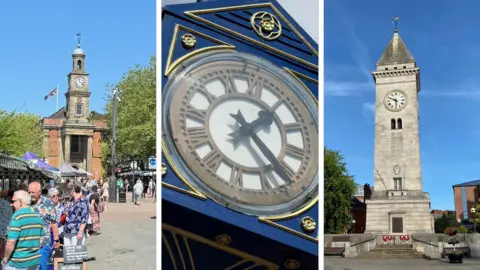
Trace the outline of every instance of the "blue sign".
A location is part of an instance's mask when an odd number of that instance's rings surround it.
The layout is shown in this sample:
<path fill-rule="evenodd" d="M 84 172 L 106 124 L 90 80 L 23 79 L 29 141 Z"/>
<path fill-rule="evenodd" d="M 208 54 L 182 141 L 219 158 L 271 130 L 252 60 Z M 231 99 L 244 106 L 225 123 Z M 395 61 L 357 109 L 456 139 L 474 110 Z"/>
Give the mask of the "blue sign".
<path fill-rule="evenodd" d="M 151 166 L 155 166 L 156 164 L 156 158 L 150 158 L 150 161 L 149 162 Z"/>

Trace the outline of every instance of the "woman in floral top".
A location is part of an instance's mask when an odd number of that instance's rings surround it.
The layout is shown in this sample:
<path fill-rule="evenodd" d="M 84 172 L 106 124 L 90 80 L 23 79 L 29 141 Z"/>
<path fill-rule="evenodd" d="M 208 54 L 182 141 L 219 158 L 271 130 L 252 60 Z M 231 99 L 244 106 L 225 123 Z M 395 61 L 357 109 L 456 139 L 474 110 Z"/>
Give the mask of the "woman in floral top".
<path fill-rule="evenodd" d="M 88 208 L 88 202 L 86 198 L 82 197 L 82 190 L 81 186 L 76 185 L 72 192 L 72 201 L 68 203 L 65 209 L 66 211 L 66 221 L 64 227 L 64 246 L 75 246 L 79 243 L 78 245 L 86 245 L 85 232 L 89 213 Z"/>
<path fill-rule="evenodd" d="M 49 197 L 53 203 L 55 207 L 56 214 L 58 227 L 59 229 L 59 235 L 63 230 L 63 228 L 59 221 L 61 216 L 65 211 L 65 208 L 63 204 L 61 203 L 60 202 L 60 196 L 59 191 L 55 188 L 51 188 L 50 190 L 49 188 L 48 195 Z"/>

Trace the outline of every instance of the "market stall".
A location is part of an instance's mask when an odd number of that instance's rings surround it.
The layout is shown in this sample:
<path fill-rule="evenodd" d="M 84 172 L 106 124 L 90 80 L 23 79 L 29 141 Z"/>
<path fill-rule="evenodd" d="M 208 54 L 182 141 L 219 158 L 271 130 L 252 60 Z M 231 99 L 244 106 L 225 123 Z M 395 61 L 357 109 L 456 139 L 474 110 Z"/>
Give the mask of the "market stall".
<path fill-rule="evenodd" d="M 43 184 L 47 183 L 51 180 L 55 181 L 60 180 L 60 176 L 52 171 L 42 168 L 34 162 L 15 157 L 0 153 L 0 190 L 14 189 L 25 188 L 30 182 L 35 181 L 39 181 Z"/>

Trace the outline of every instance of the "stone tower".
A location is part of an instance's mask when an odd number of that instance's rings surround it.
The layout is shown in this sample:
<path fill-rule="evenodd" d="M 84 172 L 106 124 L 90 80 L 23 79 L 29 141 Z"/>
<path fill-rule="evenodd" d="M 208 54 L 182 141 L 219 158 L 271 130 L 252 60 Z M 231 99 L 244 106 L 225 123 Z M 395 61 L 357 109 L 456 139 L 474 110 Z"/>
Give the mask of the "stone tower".
<path fill-rule="evenodd" d="M 72 56 L 72 65 L 73 63 L 72 71 L 68 75 L 68 90 L 65 95 L 67 99 L 67 113 L 66 118 L 68 123 L 86 123 L 88 122 L 90 97 L 91 93 L 89 91 L 89 75 L 85 71 L 85 54 L 80 44 L 80 39 Z"/>
<path fill-rule="evenodd" d="M 376 89 L 374 168 L 374 191 L 371 199 L 366 201 L 367 205 L 367 211 L 366 232 L 380 234 L 398 234 L 429 233 L 433 232 L 432 218 L 430 212 L 430 200 L 428 194 L 422 191 L 422 175 L 420 159 L 419 120 L 418 94 L 420 90 L 420 70 L 417 66 L 415 60 L 401 38 L 397 29 L 376 65 L 376 69 L 373 73 Z"/>

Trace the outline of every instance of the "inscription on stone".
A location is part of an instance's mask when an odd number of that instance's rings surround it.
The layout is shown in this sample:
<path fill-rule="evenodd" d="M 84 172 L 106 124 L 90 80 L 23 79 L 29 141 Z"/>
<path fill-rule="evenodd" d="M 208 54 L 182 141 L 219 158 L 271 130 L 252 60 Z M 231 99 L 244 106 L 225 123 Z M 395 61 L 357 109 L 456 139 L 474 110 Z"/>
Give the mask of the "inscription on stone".
<path fill-rule="evenodd" d="M 61 265 L 59 269 L 60 270 L 82 270 L 83 266 L 82 264 L 71 264 L 69 265 Z"/>

